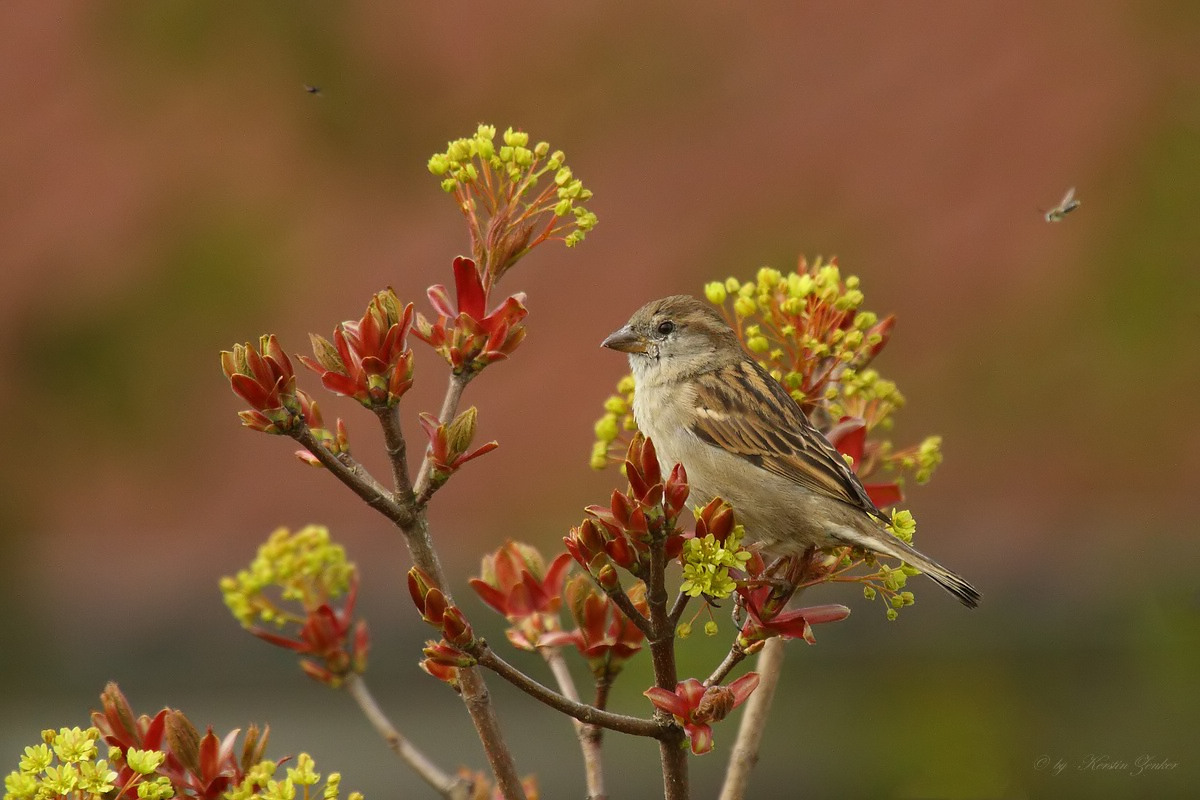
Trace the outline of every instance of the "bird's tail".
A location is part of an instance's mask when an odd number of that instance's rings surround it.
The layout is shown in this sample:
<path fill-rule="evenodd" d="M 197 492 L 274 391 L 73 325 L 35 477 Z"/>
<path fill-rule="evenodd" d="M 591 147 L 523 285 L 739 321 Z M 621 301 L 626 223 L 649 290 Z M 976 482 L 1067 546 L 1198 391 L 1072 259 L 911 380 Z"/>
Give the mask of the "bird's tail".
<path fill-rule="evenodd" d="M 881 528 L 875 536 L 865 535 L 861 532 L 844 527 L 839 527 L 837 533 L 849 543 L 874 552 L 900 559 L 927 575 L 966 606 L 972 608 L 977 607 L 981 596 L 977 589 L 962 577 L 929 558 L 914 548 Z"/>

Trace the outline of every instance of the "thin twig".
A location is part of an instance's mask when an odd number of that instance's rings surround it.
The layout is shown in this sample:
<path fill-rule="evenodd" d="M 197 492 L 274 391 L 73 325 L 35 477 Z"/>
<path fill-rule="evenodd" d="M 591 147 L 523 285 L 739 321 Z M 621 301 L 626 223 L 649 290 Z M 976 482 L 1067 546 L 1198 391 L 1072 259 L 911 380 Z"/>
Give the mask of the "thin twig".
<path fill-rule="evenodd" d="M 397 500 L 402 503 L 410 505 L 413 492 L 409 477 L 406 450 L 406 441 L 400 425 L 399 405 L 388 407 L 375 408 L 384 434 L 386 451 L 390 462 L 393 480 L 393 491 Z"/>
<path fill-rule="evenodd" d="M 347 454 L 336 456 L 316 439 L 309 428 L 306 426 L 292 433 L 296 441 L 305 447 L 324 467 L 370 506 L 401 528 L 405 528 L 413 524 L 414 516 L 411 509 L 395 501 L 391 494 L 368 473 L 365 468 Z"/>
<path fill-rule="evenodd" d="M 406 739 L 396 728 L 378 705 L 361 676 L 351 673 L 342 685 L 356 701 L 364 714 L 392 750 L 403 760 L 428 784 L 446 800 L 470 800 L 471 784 L 460 777 L 447 774 Z"/>
<path fill-rule="evenodd" d="M 708 687 L 720 684 L 734 667 L 746 657 L 746 653 L 735 640 L 729 651 L 722 662 L 703 684 Z"/>
<path fill-rule="evenodd" d="M 486 667 L 515 686 L 541 702 L 584 723 L 596 725 L 626 734 L 656 738 L 673 737 L 673 731 L 683 734 L 673 722 L 667 723 L 604 711 L 584 703 L 572 700 L 538 682 L 506 662 L 489 647 L 484 644 L 471 654 L 477 658 L 480 666 Z"/>
<path fill-rule="evenodd" d="M 607 797 L 604 782 L 600 746 L 602 729 L 593 725 L 587 725 L 572 717 L 572 723 L 579 741 L 584 763 L 588 800 L 603 800 Z M 541 647 L 539 651 L 549 666 L 563 695 L 572 701 L 579 702 L 580 698 L 574 682 L 560 649 L 556 647 Z M 596 708 L 604 708 L 598 702 Z"/>
<path fill-rule="evenodd" d="M 653 637 L 655 632 L 649 619 L 636 608 L 624 589 L 619 586 L 611 590 L 604 589 L 605 592 L 626 618 L 630 620 L 648 639 Z"/>
<path fill-rule="evenodd" d="M 355 463 L 343 463 L 348 456 L 335 457 L 317 441 L 305 426 L 294 437 L 337 477 L 370 505 L 396 524 L 402 530 L 412 561 L 443 590 L 449 602 L 453 603 L 437 553 L 433 545 L 423 507 L 418 506 L 412 490 L 406 490 L 407 467 L 404 456 L 406 448 L 397 417 L 390 414 L 379 414 L 389 453 L 393 463 L 393 478 L 399 485 L 395 495 L 388 492 Z M 461 697 L 474 725 L 495 778 L 497 787 L 506 800 L 525 800 L 526 796 L 511 753 L 501 731 L 488 690 L 479 671 L 472 668 L 462 668 L 458 674 Z M 442 410 L 443 418 L 452 415 L 461 396 L 466 380 L 452 374 Z M 432 462 L 427 453 L 417 482 L 428 481 L 432 468 Z"/>
<path fill-rule="evenodd" d="M 729 765 L 719 800 L 743 800 L 752 770 L 757 763 L 769 712 L 782 669 L 784 654 L 784 640 L 777 637 L 767 640 L 757 659 L 757 671 L 760 679 L 757 687 L 747 703 L 736 740 L 731 753 Z"/>
<path fill-rule="evenodd" d="M 678 625 L 679 620 L 687 606 L 691 598 L 687 593 L 680 592 L 676 598 L 672 608 L 669 613 L 669 619 L 673 628 Z"/>

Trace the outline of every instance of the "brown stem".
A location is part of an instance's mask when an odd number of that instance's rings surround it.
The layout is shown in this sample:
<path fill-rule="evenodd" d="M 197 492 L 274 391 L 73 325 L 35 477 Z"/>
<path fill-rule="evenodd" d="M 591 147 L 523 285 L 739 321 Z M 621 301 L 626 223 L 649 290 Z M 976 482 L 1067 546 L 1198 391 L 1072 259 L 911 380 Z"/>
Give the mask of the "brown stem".
<path fill-rule="evenodd" d="M 471 800 L 471 787 L 470 782 L 444 772 L 400 733 L 378 705 L 361 676 L 351 673 L 342 685 L 356 701 L 366 717 L 391 749 L 403 760 L 428 784 L 446 800 Z"/>
<path fill-rule="evenodd" d="M 316 439 L 309 428 L 305 426 L 292 433 L 293 438 L 307 449 L 330 472 L 362 499 L 371 507 L 402 528 L 412 525 L 414 521 L 412 509 L 395 501 L 391 494 L 381 485 L 359 464 L 347 454 L 336 456 Z"/>
<path fill-rule="evenodd" d="M 610 591 L 605 590 L 608 596 L 623 614 L 627 618 L 649 639 L 653 637 L 655 632 L 649 619 L 640 612 L 635 606 L 624 590 L 619 585 Z"/>
<path fill-rule="evenodd" d="M 407 466 L 396 464 L 396 459 L 404 461 L 404 437 L 395 414 L 379 414 L 389 452 L 393 459 L 393 475 L 399 485 L 397 498 L 386 492 L 376 483 L 368 484 L 352 469 L 335 458 L 305 429 L 296 437 L 327 467 L 370 505 L 383 513 L 401 529 L 414 564 L 427 574 L 444 593 L 449 603 L 453 602 L 438 555 L 433 545 L 424 508 L 417 505 L 412 488 L 406 490 Z M 459 686 L 462 699 L 475 727 L 496 780 L 497 787 L 506 800 L 525 800 L 526 796 L 510 751 L 504 738 L 482 675 L 475 668 L 461 668 L 459 675 Z M 453 415 L 466 381 L 452 374 L 442 410 L 443 417 Z M 427 454 L 418 477 L 418 486 L 429 479 L 433 463 Z"/>
<path fill-rule="evenodd" d="M 573 700 L 543 685 L 506 662 L 485 644 L 481 644 L 473 654 L 478 660 L 479 665 L 487 668 L 539 701 L 586 724 L 596 725 L 627 734 L 661 739 L 665 737 L 678 738 L 682 736 L 682 732 L 672 721 L 667 723 L 604 711 L 589 705 Z"/>
<path fill-rule="evenodd" d="M 784 654 L 784 640 L 777 637 L 768 640 L 758 656 L 757 665 L 759 684 L 747 703 L 736 740 L 731 753 L 729 766 L 719 800 L 744 800 L 750 774 L 757 762 L 769 712 L 782 669 Z"/>
<path fill-rule="evenodd" d="M 603 800 L 607 797 L 604 782 L 601 755 L 601 728 L 593 725 L 587 725 L 572 717 L 572 723 L 579 741 L 584 762 L 588 800 Z M 539 651 L 549 666 L 563 695 L 574 702 L 579 702 L 580 699 L 572 677 L 559 647 L 542 647 Z M 598 702 L 596 708 L 604 708 Z"/>
<path fill-rule="evenodd" d="M 687 593 L 680 592 L 677 596 L 672 608 L 669 613 L 669 619 L 673 628 L 677 626 L 680 618 L 691 598 Z"/>
<path fill-rule="evenodd" d="M 734 667 L 746 657 L 746 653 L 735 640 L 729 651 L 722 662 L 703 684 L 708 687 L 720 684 Z"/>
<path fill-rule="evenodd" d="M 667 609 L 665 536 L 665 532 L 651 540 L 648 590 L 647 597 L 652 635 L 647 636 L 650 646 L 656 686 L 674 693 L 678 680 L 675 658 L 675 630 Z M 663 774 L 665 800 L 686 800 L 690 796 L 687 755 L 683 748 L 684 731 L 676 725 L 666 726 L 673 716 L 656 707 L 655 720 L 670 732 L 660 738 L 660 758 Z"/>
<path fill-rule="evenodd" d="M 400 425 L 399 405 L 389 407 L 379 407 L 374 409 L 384 434 L 386 451 L 390 462 L 393 480 L 393 491 L 398 502 L 411 506 L 413 493 L 409 475 L 406 452 L 406 441 Z"/>

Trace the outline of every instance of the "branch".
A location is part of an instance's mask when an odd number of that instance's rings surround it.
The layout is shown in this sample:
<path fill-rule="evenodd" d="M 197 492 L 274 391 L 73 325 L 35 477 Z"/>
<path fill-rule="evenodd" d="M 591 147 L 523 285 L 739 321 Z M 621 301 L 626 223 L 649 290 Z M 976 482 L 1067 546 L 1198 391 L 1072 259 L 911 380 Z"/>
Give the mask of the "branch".
<path fill-rule="evenodd" d="M 766 641 L 758 657 L 757 670 L 761 680 L 747 703 L 730 759 L 729 766 L 719 800 L 743 800 L 751 772 L 759 759 L 759 751 L 766 726 L 767 718 L 782 669 L 784 654 L 784 642 L 782 638 L 775 637 Z"/>
<path fill-rule="evenodd" d="M 691 598 L 691 596 L 681 591 L 677 596 L 672 608 L 669 613 L 669 619 L 673 629 L 677 626 L 679 621 Z"/>
<path fill-rule="evenodd" d="M 722 662 L 704 683 L 705 687 L 709 687 L 720 684 L 732 669 L 746 657 L 747 653 L 740 647 L 735 639 L 731 649 Z"/>
<path fill-rule="evenodd" d="M 572 723 L 579 741 L 584 762 L 587 791 L 587 800 L 605 800 L 606 796 L 603 776 L 600 744 L 602 729 L 593 725 L 587 725 L 572 717 Z M 571 701 L 579 702 L 579 696 L 573 680 L 559 647 L 543 647 L 538 649 L 551 669 L 563 695 Z M 595 707 L 603 709 L 602 704 L 598 702 Z"/>
<path fill-rule="evenodd" d="M 388 407 L 378 407 L 374 409 L 383 430 L 386 450 L 391 466 L 395 499 L 407 506 L 412 506 L 413 491 L 409 478 L 406 450 L 406 442 L 400 424 L 399 405 Z"/>
<path fill-rule="evenodd" d="M 667 595 L 665 584 L 666 555 L 665 551 L 666 535 L 664 531 L 653 537 L 650 546 L 650 560 L 647 598 L 652 635 L 647 637 L 650 645 L 656 686 L 674 693 L 678 681 L 675 657 L 675 628 L 666 607 Z M 660 737 L 660 757 L 663 773 L 665 800 L 687 800 L 689 792 L 687 752 L 683 749 L 684 732 L 676 724 L 668 729 L 672 734 Z M 656 708 L 655 720 L 664 726 L 673 719 L 667 712 Z"/>
<path fill-rule="evenodd" d="M 413 525 L 414 516 L 410 508 L 396 501 L 387 490 L 372 477 L 364 467 L 347 454 L 336 456 L 317 440 L 306 425 L 292 433 L 293 438 L 307 449 L 324 467 L 370 506 L 402 529 Z"/>
<path fill-rule="evenodd" d="M 364 714 L 392 750 L 403 760 L 428 784 L 446 800 L 470 800 L 472 788 L 469 781 L 445 773 L 405 738 L 401 735 L 378 705 L 361 676 L 351 673 L 347 678 L 343 686 L 357 702 Z"/>
<path fill-rule="evenodd" d="M 605 711 L 571 699 L 548 688 L 506 662 L 483 642 L 472 655 L 478 659 L 479 665 L 488 668 L 515 686 L 541 702 L 584 723 L 599 726 L 627 734 L 661 739 L 668 737 L 676 740 L 683 734 L 672 721 L 665 724 L 656 720 L 646 719 Z"/>
<path fill-rule="evenodd" d="M 600 587 L 608 596 L 622 613 L 627 618 L 649 639 L 654 638 L 655 632 L 650 620 L 637 609 L 622 587 L 618 586 L 610 591 Z"/>
<path fill-rule="evenodd" d="M 404 437 L 395 414 L 379 414 L 390 456 L 393 460 L 393 476 L 399 485 L 397 496 L 383 498 L 389 506 L 397 508 L 402 514 L 388 517 L 402 530 L 412 561 L 441 588 L 449 602 L 454 603 L 437 553 L 434 548 L 423 506 L 417 504 L 413 489 L 406 490 L 407 476 Z M 473 668 L 463 668 L 458 672 L 461 697 L 474 725 L 496 780 L 497 788 L 506 800 L 525 800 L 526 796 L 512 756 L 499 725 L 488 690 L 479 671 Z M 444 416 L 453 414 L 467 380 L 452 374 L 442 410 Z M 427 453 L 417 480 L 417 487 L 429 479 L 433 463 Z"/>

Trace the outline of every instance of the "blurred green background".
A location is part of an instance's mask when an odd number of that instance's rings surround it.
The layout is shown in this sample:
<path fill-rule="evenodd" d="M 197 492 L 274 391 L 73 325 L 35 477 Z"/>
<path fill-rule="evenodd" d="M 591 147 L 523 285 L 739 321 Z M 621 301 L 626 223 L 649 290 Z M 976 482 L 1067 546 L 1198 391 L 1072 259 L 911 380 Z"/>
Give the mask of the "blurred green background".
<path fill-rule="evenodd" d="M 408 559 L 395 532 L 328 477 L 293 460 L 288 442 L 241 431 L 216 352 L 271 330 L 297 353 L 388 285 L 419 303 L 467 242 L 458 214 L 424 167 L 428 156 L 483 121 L 522 128 L 564 150 L 602 222 L 578 250 L 541 247 L 505 283 L 529 293 L 529 338 L 513 358 L 468 388 L 466 402 L 480 406 L 480 436 L 502 442 L 439 495 L 431 520 L 460 594 L 480 555 L 510 536 L 550 549 L 615 480 L 587 469 L 592 420 L 625 364 L 596 344 L 647 299 L 823 254 L 862 278 L 868 307 L 900 318 L 880 367 L 908 396 L 896 440 L 943 434 L 947 460 L 931 484 L 910 494 L 923 549 L 975 581 L 986 599 L 971 613 L 928 585 L 896 624 L 849 589 L 826 588 L 809 599 L 852 605 L 850 621 L 818 630 L 818 646 L 793 645 L 752 796 L 943 798 L 1175 797 L 1200 783 L 1200 597 L 1195 510 L 1200 379 L 1200 12 L 1189 2 L 724 4 L 710 3 L 215 3 L 134 1 L 0 5 L 0 408 L 8 425 L 0 484 L 0 769 L 6 773 L 43 727 L 83 724 L 106 680 L 118 680 L 139 712 L 171 705 L 218 729 L 270 721 L 274 756 L 304 749 L 369 797 L 430 798 L 341 696 L 302 677 L 291 658 L 246 636 L 223 608 L 215 580 L 243 565 L 274 526 L 326 522 L 363 569 L 362 603 L 376 642 L 370 678 L 386 709 L 444 764 L 485 763 L 459 701 L 415 667 L 425 630 L 402 588 Z M 491 681 L 522 771 L 537 771 L 547 799 L 583 795 L 577 748 L 568 722 Z M 609 735 L 607 771 L 613 798 L 659 794 L 655 747 Z M 435 410 L 445 381 L 440 363 L 418 343 L 417 386 L 404 402 L 410 436 L 419 410 Z M 736 723 L 716 728 L 717 751 L 693 761 L 696 798 L 715 797 Z M 346 416 L 361 458 L 380 468 L 372 420 L 349 401 L 330 399 L 325 414 Z M 619 682 L 614 707 L 646 714 L 644 663 Z M 684 647 L 683 672 L 706 675 L 722 645 L 693 638 Z M 1083 206 L 1057 226 L 1040 216 L 1074 185 Z M 494 640 L 502 628 L 469 598 L 466 608 Z M 1130 763 L 1130 769 L 1089 769 L 1090 756 Z M 1133 775 L 1142 756 L 1176 766 Z"/>

